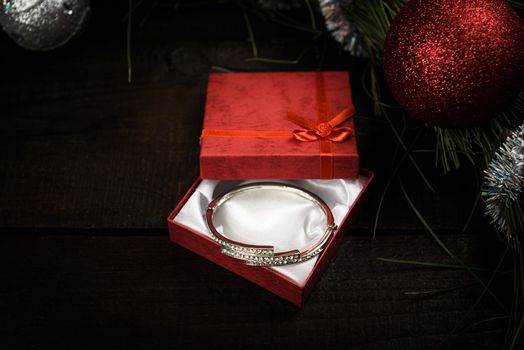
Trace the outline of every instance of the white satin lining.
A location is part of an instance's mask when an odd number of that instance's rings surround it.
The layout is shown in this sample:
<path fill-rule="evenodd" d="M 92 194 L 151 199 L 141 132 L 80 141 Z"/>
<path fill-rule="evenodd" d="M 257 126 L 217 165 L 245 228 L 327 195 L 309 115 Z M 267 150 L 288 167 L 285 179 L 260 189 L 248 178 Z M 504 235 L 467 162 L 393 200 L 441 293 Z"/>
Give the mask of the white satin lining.
<path fill-rule="evenodd" d="M 326 216 L 318 205 L 310 201 L 283 191 L 256 191 L 237 196 L 225 202 L 215 214 L 214 223 L 218 230 L 230 239 L 241 242 L 274 246 L 276 252 L 292 250 L 293 249 L 302 250 L 315 243 L 326 229 Z M 340 225 L 353 203 L 360 193 L 366 180 L 363 176 L 353 180 L 342 179 L 330 180 L 299 180 L 287 181 L 273 180 L 268 182 L 287 183 L 311 192 L 322 198 L 331 209 L 336 224 Z M 260 181 L 235 181 L 203 180 L 173 220 L 211 238 L 205 217 L 206 209 L 212 199 L 240 185 Z M 313 269 L 317 259 L 316 257 L 304 262 L 271 268 L 286 276 L 302 286 Z"/>

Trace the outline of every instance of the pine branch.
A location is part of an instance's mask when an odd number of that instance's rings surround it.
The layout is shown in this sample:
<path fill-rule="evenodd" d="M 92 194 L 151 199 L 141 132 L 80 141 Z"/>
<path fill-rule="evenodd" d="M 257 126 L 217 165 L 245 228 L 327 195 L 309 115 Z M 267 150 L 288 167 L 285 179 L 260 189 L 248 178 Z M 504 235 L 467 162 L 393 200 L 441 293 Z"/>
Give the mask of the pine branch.
<path fill-rule="evenodd" d="M 442 167 L 445 172 L 460 168 L 461 162 L 465 159 L 471 163 L 476 165 L 478 169 L 485 169 L 493 155 L 507 135 L 524 121 L 524 91 L 522 91 L 515 101 L 503 112 L 500 113 L 493 119 L 484 126 L 473 128 L 449 129 L 436 127 L 434 128 L 437 144 L 437 149 L 436 164 Z"/>

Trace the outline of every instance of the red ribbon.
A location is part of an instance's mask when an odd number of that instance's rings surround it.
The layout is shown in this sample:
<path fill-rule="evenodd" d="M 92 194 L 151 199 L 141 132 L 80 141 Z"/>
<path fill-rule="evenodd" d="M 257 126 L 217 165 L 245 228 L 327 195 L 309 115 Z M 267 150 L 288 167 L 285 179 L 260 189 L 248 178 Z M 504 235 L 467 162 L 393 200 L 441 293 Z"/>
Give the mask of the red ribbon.
<path fill-rule="evenodd" d="M 336 127 L 353 115 L 355 111 L 353 107 L 347 107 L 336 116 L 328 122 L 322 122 L 317 124 L 310 120 L 302 117 L 292 112 L 288 112 L 287 116 L 289 120 L 302 127 L 306 130 L 293 130 L 293 135 L 297 140 L 307 142 L 316 141 L 320 139 L 326 139 L 333 142 L 343 142 L 353 135 L 353 130 L 348 127 Z"/>

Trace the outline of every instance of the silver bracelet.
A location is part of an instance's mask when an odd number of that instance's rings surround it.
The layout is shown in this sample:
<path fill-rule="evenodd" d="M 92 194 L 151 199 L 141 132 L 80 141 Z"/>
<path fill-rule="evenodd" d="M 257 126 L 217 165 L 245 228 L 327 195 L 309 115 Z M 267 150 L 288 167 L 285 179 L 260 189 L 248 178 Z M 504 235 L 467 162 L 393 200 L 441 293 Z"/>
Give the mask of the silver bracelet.
<path fill-rule="evenodd" d="M 317 196 L 310 192 L 287 184 L 267 182 L 269 183 L 254 183 L 236 188 L 212 200 L 207 209 L 206 216 L 208 227 L 214 240 L 220 244 L 222 254 L 238 259 L 243 260 L 247 265 L 260 266 L 276 266 L 302 262 L 320 254 L 326 246 L 336 228 L 331 210 L 325 202 Z M 281 190 L 301 197 L 313 202 L 320 207 L 326 216 L 327 227 L 320 239 L 316 242 L 305 249 L 301 250 L 293 250 L 282 252 L 274 252 L 274 247 L 267 245 L 254 245 L 237 242 L 227 238 L 222 234 L 217 231 L 213 222 L 214 213 L 218 210 L 222 204 L 239 194 L 251 191 L 263 191 L 265 190 Z"/>

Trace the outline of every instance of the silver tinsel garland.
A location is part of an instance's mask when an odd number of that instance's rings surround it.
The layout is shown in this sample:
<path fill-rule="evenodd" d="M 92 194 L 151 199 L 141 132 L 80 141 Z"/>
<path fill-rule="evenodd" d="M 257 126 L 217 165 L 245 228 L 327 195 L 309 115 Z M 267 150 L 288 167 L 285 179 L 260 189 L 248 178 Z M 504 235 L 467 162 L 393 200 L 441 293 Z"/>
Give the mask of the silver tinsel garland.
<path fill-rule="evenodd" d="M 353 56 L 360 57 L 364 57 L 368 55 L 362 43 L 361 36 L 357 31 L 354 25 L 349 21 L 348 16 L 353 7 L 353 0 L 319 0 L 319 5 L 328 30 L 335 39 L 337 41 L 341 44 L 344 50 L 350 52 Z"/>
<path fill-rule="evenodd" d="M 482 195 L 486 203 L 486 215 L 490 216 L 492 223 L 500 232 L 504 234 L 510 244 L 513 240 L 513 227 L 510 227 L 507 216 L 507 209 L 512 203 L 516 201 L 523 190 L 524 182 L 524 123 L 518 129 L 511 134 L 497 152 L 485 173 Z"/>

